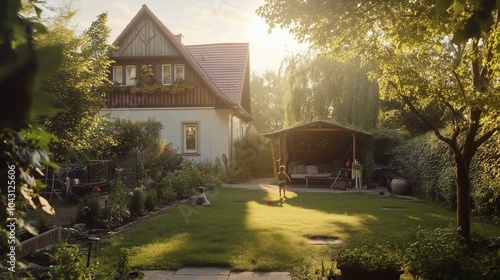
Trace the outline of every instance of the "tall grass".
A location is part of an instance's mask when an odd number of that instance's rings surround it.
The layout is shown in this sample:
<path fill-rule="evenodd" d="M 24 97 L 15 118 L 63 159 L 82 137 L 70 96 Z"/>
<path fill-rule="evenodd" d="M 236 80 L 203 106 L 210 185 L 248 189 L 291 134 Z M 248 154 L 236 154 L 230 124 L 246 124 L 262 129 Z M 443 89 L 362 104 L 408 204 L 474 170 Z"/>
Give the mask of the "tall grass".
<path fill-rule="evenodd" d="M 429 229 L 448 226 L 455 223 L 455 214 L 432 203 L 421 201 L 393 198 L 372 193 L 331 193 L 287 192 L 287 199 L 280 201 L 277 193 L 272 193 L 256 190 L 229 188 L 216 188 L 207 195 L 213 206 L 195 206 L 187 202 L 171 209 L 165 213 L 140 222 L 125 232 L 108 240 L 101 253 L 101 258 L 106 260 L 105 264 L 113 265 L 119 248 L 125 247 L 131 249 L 130 264 L 135 269 L 177 269 L 184 266 L 223 266 L 238 270 L 289 271 L 309 263 L 318 263 L 329 256 L 328 246 L 311 245 L 308 238 L 322 236 L 342 239 L 343 244 L 334 246 L 358 246 L 363 244 L 384 243 L 388 242 L 395 245 L 404 246 L 413 240 L 414 233 L 419 229 Z M 500 235 L 500 228 L 474 221 L 472 228 L 484 235 Z"/>

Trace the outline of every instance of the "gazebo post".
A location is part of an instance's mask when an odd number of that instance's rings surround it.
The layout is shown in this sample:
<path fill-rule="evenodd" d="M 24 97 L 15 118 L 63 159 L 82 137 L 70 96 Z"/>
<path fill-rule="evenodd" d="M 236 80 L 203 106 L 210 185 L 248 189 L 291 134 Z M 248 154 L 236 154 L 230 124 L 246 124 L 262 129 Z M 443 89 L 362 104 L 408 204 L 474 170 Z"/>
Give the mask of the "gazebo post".
<path fill-rule="evenodd" d="M 273 163 L 274 177 L 276 181 L 277 179 L 277 171 L 275 155 L 273 139 L 270 140 L 271 144 L 272 156 Z"/>
<path fill-rule="evenodd" d="M 354 162 L 355 159 L 356 161 L 356 134 L 354 133 L 352 133 L 353 137 L 353 156 L 352 161 Z"/>

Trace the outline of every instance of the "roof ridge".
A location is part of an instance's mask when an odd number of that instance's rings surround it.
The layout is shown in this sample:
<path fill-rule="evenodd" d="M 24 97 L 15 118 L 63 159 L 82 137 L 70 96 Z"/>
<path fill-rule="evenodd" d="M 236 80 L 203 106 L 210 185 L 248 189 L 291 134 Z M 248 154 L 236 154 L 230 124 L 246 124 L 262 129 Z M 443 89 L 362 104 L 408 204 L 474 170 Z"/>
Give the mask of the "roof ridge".
<path fill-rule="evenodd" d="M 184 45 L 187 47 L 200 46 L 204 46 L 221 45 L 247 45 L 248 47 L 249 43 L 247 42 L 222 42 L 218 43 L 208 43 L 198 44 Z"/>

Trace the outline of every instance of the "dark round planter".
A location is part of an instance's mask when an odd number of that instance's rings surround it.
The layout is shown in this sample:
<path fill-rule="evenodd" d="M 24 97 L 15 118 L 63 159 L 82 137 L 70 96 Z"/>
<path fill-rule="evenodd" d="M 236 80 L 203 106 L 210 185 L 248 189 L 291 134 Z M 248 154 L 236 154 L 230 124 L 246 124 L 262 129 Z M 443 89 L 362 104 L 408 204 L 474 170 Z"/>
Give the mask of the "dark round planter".
<path fill-rule="evenodd" d="M 391 186 L 393 194 L 400 195 L 405 195 L 409 193 L 410 187 L 408 180 L 407 180 L 403 178 L 394 178 L 391 182 Z"/>
<path fill-rule="evenodd" d="M 340 267 L 341 274 L 344 280 L 400 280 L 400 275 L 404 273 L 404 269 L 398 270 L 383 270 L 369 271 L 362 268 Z"/>

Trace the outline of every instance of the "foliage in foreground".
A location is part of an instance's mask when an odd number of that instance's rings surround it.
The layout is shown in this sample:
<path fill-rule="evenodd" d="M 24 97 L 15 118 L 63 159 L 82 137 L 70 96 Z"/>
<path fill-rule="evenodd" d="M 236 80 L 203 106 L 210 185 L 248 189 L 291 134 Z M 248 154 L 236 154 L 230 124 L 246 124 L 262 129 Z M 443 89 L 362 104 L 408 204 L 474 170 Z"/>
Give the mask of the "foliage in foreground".
<path fill-rule="evenodd" d="M 452 228 L 438 228 L 434 230 L 422 230 L 417 232 L 417 241 L 409 246 L 406 250 L 404 257 L 405 264 L 412 275 L 418 279 L 433 280 L 440 280 L 455 279 L 459 280 L 478 279 L 499 279 L 500 275 L 500 238 L 487 238 L 480 236 L 473 236 L 471 246 L 467 246 L 465 240 L 455 232 L 457 231 Z"/>

